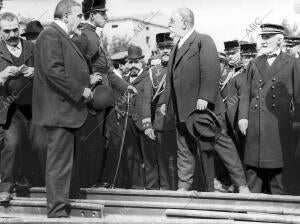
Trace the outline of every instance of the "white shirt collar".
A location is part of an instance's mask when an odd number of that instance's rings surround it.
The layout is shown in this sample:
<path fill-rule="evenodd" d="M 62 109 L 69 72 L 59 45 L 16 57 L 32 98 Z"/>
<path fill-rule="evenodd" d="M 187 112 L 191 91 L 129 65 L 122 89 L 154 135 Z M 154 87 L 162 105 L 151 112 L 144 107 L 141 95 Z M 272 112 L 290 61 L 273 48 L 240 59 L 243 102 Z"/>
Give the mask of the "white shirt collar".
<path fill-rule="evenodd" d="M 68 28 L 66 24 L 61 21 L 62 20 L 55 19 L 54 22 L 68 34 L 70 34 L 68 32 Z"/>
<path fill-rule="evenodd" d="M 185 42 L 192 34 L 195 30 L 193 27 L 187 34 L 186 32 L 186 35 L 180 39 L 178 45 L 178 50 Z"/>
<path fill-rule="evenodd" d="M 130 77 L 130 81 L 131 83 L 138 77 L 142 74 L 143 70 L 143 68 L 138 74 L 136 77 Z"/>
<path fill-rule="evenodd" d="M 88 20 L 84 23 L 86 23 L 94 27 L 97 27 L 89 21 Z"/>
<path fill-rule="evenodd" d="M 20 40 L 17 46 L 11 46 L 7 44 L 6 45 L 6 46 L 9 52 L 16 57 L 19 57 L 21 55 L 22 51 L 22 47 L 21 40 Z"/>

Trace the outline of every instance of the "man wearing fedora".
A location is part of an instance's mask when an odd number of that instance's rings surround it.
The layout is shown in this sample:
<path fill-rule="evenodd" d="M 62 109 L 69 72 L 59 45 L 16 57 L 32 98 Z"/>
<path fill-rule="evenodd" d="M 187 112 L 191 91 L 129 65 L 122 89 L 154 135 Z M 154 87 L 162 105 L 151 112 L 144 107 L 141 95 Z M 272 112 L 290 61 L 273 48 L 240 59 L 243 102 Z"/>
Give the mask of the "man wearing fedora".
<path fill-rule="evenodd" d="M 1 102 L 0 109 L 0 123 L 2 135 L 1 136 L 1 145 L 3 142 L 3 147 L 1 153 L 1 172 L 0 195 L 0 202 L 8 202 L 11 198 L 10 193 L 13 187 L 14 181 L 13 169 L 21 170 L 21 174 L 24 175 L 24 166 L 19 169 L 16 166 L 24 165 L 24 148 L 29 147 L 24 140 L 28 140 L 29 135 L 29 122 L 31 119 L 31 108 L 32 78 L 34 71 L 34 62 L 33 45 L 31 42 L 21 39 L 19 35 L 19 22 L 17 16 L 8 12 L 2 14 L 0 23 L 2 40 L 0 43 L 0 50 L 1 54 L 0 61 L 0 78 L 1 82 L 0 91 Z M 22 159 L 17 162 L 18 158 Z M 26 146 L 23 148 L 20 146 Z"/>
<path fill-rule="evenodd" d="M 35 20 L 34 20 L 27 23 L 25 31 L 21 36 L 26 38 L 26 40 L 31 41 L 33 43 L 35 43 L 37 38 L 38 38 L 39 33 L 44 29 L 42 25 L 39 21 Z"/>
<path fill-rule="evenodd" d="M 246 165 L 246 174 L 249 187 L 252 192 L 261 193 L 281 194 L 284 193 L 282 178 L 283 168 L 287 165 L 284 160 L 286 153 L 293 151 L 292 142 L 296 139 L 292 139 L 293 135 L 291 130 L 290 123 L 292 116 L 294 102 L 297 96 L 299 84 L 299 60 L 282 52 L 284 27 L 276 24 L 261 24 L 261 35 L 262 39 L 260 53 L 261 55 L 251 61 L 246 72 L 248 88 L 243 89 L 240 107 L 241 111 L 239 118 L 239 126 L 242 132 L 246 134 L 244 162 Z"/>
<path fill-rule="evenodd" d="M 176 120 L 177 140 L 178 150 L 177 154 L 178 182 L 178 190 L 183 191 L 190 190 L 194 179 L 195 163 L 195 156 L 197 156 L 197 151 L 193 139 L 187 131 L 186 122 L 189 113 L 195 109 L 204 110 L 207 108 L 213 108 L 218 95 L 218 81 L 220 77 L 220 69 L 218 55 L 215 45 L 211 37 L 205 34 L 200 34 L 194 30 L 194 14 L 189 8 L 180 8 L 173 11 L 169 24 L 169 28 L 172 36 L 179 39 L 178 43 L 174 46 L 171 52 L 168 67 L 165 95 L 165 100 L 167 106 L 170 101 L 174 109 Z M 206 149 L 202 144 L 201 149 L 203 152 L 201 162 L 205 171 L 210 172 L 213 163 L 212 146 L 208 144 Z M 208 186 L 206 190 L 213 191 L 213 183 L 206 181 Z M 208 174 L 204 176 L 208 177 Z"/>
<path fill-rule="evenodd" d="M 140 47 L 136 46 L 130 46 L 128 49 L 128 64 L 130 72 L 130 76 L 126 78 L 129 83 L 136 88 L 139 94 L 132 97 L 130 101 L 128 122 L 126 131 L 124 149 L 124 153 L 127 154 L 128 174 L 128 183 L 134 188 L 159 189 L 157 178 L 158 174 L 153 150 L 154 141 L 156 138 L 151 122 L 151 97 L 147 96 L 151 87 L 151 83 L 148 71 L 143 60 L 144 56 Z"/>

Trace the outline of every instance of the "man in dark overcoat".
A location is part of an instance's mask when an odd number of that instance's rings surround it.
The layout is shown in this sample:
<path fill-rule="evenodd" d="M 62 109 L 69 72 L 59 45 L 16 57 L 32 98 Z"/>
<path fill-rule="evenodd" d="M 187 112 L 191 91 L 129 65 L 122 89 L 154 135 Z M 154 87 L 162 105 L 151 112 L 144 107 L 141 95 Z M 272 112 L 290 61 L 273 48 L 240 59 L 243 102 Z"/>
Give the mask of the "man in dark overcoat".
<path fill-rule="evenodd" d="M 265 192 L 273 194 L 283 194 L 282 173 L 284 166 L 283 154 L 287 151 L 291 150 L 292 135 L 290 126 L 292 117 L 291 109 L 298 89 L 299 81 L 299 62 L 293 57 L 282 52 L 283 36 L 284 26 L 273 24 L 261 24 L 261 37 L 262 39 L 260 56 L 251 61 L 247 70 L 247 82 L 248 88 L 244 88 L 241 101 L 240 108 L 241 113 L 239 119 L 239 125 L 242 131 L 246 132 L 246 137 L 244 161 L 247 167 L 246 168 L 247 181 L 251 191 L 256 193 Z"/>
<path fill-rule="evenodd" d="M 3 148 L 1 152 L 1 172 L 0 195 L 0 202 L 8 202 L 11 198 L 10 194 L 13 188 L 14 180 L 14 169 L 16 164 L 15 159 L 19 157 L 21 159 L 18 163 L 24 164 L 24 150 L 20 147 L 26 146 L 24 139 L 28 139 L 29 135 L 29 122 L 31 119 L 31 105 L 32 83 L 32 78 L 34 71 L 34 55 L 33 53 L 34 47 L 31 42 L 21 39 L 19 35 L 19 22 L 17 16 L 11 13 L 3 13 L 1 19 L 1 34 L 3 39 L 0 43 L 0 83 L 1 81 L 0 92 L 1 101 L 0 104 L 0 125 L 2 134 L 1 137 L 1 141 L 3 145 Z M 13 90 L 8 86 L 16 86 L 12 83 L 21 84 L 21 88 Z M 24 176 L 24 166 L 21 171 Z M 24 65 L 29 66 L 25 69 Z"/>
<path fill-rule="evenodd" d="M 192 11 L 187 8 L 179 8 L 173 12 L 169 24 L 169 28 L 172 36 L 179 38 L 179 42 L 174 46 L 171 52 L 168 67 L 168 72 L 166 84 L 165 96 L 172 104 L 175 113 L 177 130 L 177 144 L 179 149 L 177 155 L 178 179 L 178 190 L 183 191 L 190 190 L 194 179 L 195 161 L 196 150 L 194 141 L 188 132 L 185 123 L 189 113 L 196 109 L 203 110 L 207 108 L 213 109 L 218 93 L 218 83 L 220 76 L 220 68 L 217 50 L 215 45 L 211 37 L 205 34 L 200 34 L 194 30 L 194 16 Z M 202 155 L 202 162 L 207 172 L 213 169 L 213 161 L 212 146 L 207 144 L 207 148 L 202 145 L 200 149 L 205 151 Z M 205 176 L 210 179 L 207 184 L 209 191 L 213 191 L 213 178 L 207 173 Z"/>
<path fill-rule="evenodd" d="M 54 14 L 54 21 L 48 28 L 41 32 L 36 44 L 35 53 L 36 57 L 35 64 L 35 73 L 33 85 L 32 109 L 33 115 L 33 124 L 42 126 L 47 129 L 47 149 L 46 172 L 46 191 L 48 214 L 46 215 L 50 218 L 68 217 L 70 210 L 70 204 L 68 200 L 70 191 L 74 152 L 76 149 L 76 132 L 85 122 L 87 118 L 87 108 L 85 103 L 91 100 L 93 95 L 90 86 L 90 75 L 88 66 L 84 57 L 69 36 L 76 27 L 82 14 L 81 5 L 75 1 L 71 0 L 61 0 L 57 5 Z"/>

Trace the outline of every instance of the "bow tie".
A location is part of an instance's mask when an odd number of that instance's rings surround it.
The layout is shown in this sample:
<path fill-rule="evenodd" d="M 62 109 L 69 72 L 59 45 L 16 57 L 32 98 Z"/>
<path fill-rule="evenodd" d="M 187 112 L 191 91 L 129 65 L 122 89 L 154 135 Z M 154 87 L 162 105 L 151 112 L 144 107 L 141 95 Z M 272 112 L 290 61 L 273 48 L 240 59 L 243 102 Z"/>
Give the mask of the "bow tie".
<path fill-rule="evenodd" d="M 275 54 L 266 55 L 267 59 L 275 57 L 277 57 L 277 56 L 276 52 Z"/>
<path fill-rule="evenodd" d="M 137 72 L 136 74 L 130 74 L 130 77 L 133 78 L 137 77 L 138 76 Z"/>

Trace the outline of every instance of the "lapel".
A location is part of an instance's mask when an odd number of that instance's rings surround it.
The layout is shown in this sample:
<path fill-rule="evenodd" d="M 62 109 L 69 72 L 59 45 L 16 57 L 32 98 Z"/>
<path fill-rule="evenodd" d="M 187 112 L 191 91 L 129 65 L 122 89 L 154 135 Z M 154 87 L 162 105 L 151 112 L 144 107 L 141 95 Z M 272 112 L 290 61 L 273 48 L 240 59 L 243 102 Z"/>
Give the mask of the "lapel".
<path fill-rule="evenodd" d="M 173 68 L 174 62 L 175 52 L 178 47 L 178 41 L 173 47 L 170 53 L 170 55 L 168 65 L 168 73 L 170 73 L 172 68 Z"/>
<path fill-rule="evenodd" d="M 174 67 L 175 69 L 177 65 L 182 58 L 185 54 L 190 48 L 191 44 L 193 43 L 196 36 L 196 32 L 194 31 L 190 36 L 184 43 L 180 48 L 180 49 L 177 50 L 177 54 L 176 54 Z"/>
<path fill-rule="evenodd" d="M 269 68 L 268 67 L 266 55 L 260 55 L 262 56 L 258 57 L 256 63 L 255 63 L 261 77 L 261 78 L 265 79 L 263 78 L 265 77 L 267 73 Z"/>
<path fill-rule="evenodd" d="M 2 40 L 0 44 L 0 57 L 9 62 L 12 64 L 13 62 L 11 55 L 6 46 L 5 42 Z"/>
<path fill-rule="evenodd" d="M 33 47 L 30 46 L 32 45 L 27 42 L 22 40 L 21 39 L 22 44 L 22 48 L 24 49 L 22 49 L 24 57 L 24 63 L 26 63 L 29 58 L 33 56 Z"/>
<path fill-rule="evenodd" d="M 275 76 L 276 76 L 276 74 L 280 69 L 284 67 L 284 66 L 288 61 L 285 54 L 282 52 L 280 52 L 280 53 L 270 67 L 268 76 L 266 78 L 265 76 L 265 81 L 267 81 L 271 78 Z"/>
<path fill-rule="evenodd" d="M 52 22 L 50 26 L 51 26 L 58 31 L 61 35 L 61 36 L 65 38 L 75 50 L 79 55 L 81 57 L 85 60 L 84 56 L 82 54 L 74 42 L 69 37 L 65 31 L 54 22 Z"/>
<path fill-rule="evenodd" d="M 144 79 L 147 75 L 148 74 L 147 71 L 143 70 L 142 74 L 141 74 L 130 84 L 134 85 L 138 83 Z"/>

